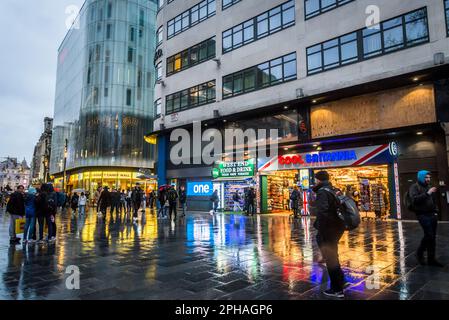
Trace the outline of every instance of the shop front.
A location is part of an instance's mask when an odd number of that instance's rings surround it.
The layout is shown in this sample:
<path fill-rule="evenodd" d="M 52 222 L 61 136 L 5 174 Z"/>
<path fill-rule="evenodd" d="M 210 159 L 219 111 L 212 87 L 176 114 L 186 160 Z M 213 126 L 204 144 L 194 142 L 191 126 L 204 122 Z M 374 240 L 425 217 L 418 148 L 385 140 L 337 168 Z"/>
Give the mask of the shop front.
<path fill-rule="evenodd" d="M 242 210 L 244 207 L 245 192 L 252 187 L 257 191 L 257 182 L 255 178 L 255 159 L 250 159 L 242 161 L 220 161 L 216 162 L 212 170 L 213 184 L 213 189 L 219 191 L 220 204 L 218 208 L 224 211 L 233 211 L 235 202 L 234 199 L 234 195 L 238 194 L 240 199 L 238 205 Z M 236 210 L 241 211 L 237 205 Z"/>
<path fill-rule="evenodd" d="M 322 169 L 328 171 L 333 185 L 355 199 L 363 216 L 374 218 L 379 217 L 400 217 L 400 209 L 395 205 L 400 202 L 399 194 L 395 194 L 398 189 L 397 147 L 394 142 L 390 144 L 323 151 L 315 151 L 296 154 L 287 154 L 274 157 L 265 162 L 262 158 L 259 162 L 259 170 L 261 185 L 261 207 L 263 213 L 281 212 L 289 210 L 289 201 L 291 192 L 296 185 L 302 192 L 306 206 L 310 200 L 310 187 L 313 183 L 314 174 Z"/>

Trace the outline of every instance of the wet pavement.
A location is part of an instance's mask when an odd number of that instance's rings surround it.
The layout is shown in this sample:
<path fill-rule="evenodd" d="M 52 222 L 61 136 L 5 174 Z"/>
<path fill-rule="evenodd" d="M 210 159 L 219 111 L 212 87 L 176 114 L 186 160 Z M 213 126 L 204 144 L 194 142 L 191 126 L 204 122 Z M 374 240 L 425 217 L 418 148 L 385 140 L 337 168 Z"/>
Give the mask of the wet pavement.
<path fill-rule="evenodd" d="M 8 239 L 9 216 L 0 210 L 0 299 L 186 299 L 217 299 L 221 300 L 250 299 L 270 300 L 283 299 L 296 300 L 325 299 L 321 292 L 329 284 L 326 269 L 316 262 L 319 257 L 312 221 L 308 218 L 293 222 L 285 215 L 267 215 L 252 217 L 223 214 L 211 216 L 207 213 L 191 213 L 174 223 L 156 218 L 155 214 L 148 211 L 136 225 L 123 218 L 101 220 L 91 211 L 86 217 L 72 216 L 68 213 L 58 216 L 58 239 L 54 245 L 10 246 Z M 339 245 L 341 262 L 349 284 L 345 299 L 380 299 L 384 300 L 427 299 L 449 299 L 449 223 L 439 224 L 437 253 L 440 261 L 445 264 L 444 268 L 419 266 L 414 254 L 422 235 L 419 225 L 414 222 L 385 221 L 381 222 L 364 221 L 358 229 L 344 235 Z M 66 272 L 71 265 L 80 269 L 80 290 L 68 290 L 66 285 L 71 274 Z"/>

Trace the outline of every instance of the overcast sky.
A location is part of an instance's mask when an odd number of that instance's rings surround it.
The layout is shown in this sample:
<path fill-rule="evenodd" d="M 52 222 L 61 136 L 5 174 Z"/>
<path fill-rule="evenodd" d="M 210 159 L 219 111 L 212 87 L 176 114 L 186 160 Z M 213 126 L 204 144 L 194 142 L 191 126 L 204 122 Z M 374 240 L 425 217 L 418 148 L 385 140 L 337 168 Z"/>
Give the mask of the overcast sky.
<path fill-rule="evenodd" d="M 73 5 L 80 8 L 84 0 L 0 0 L 0 158 L 9 156 L 18 157 L 21 161 L 24 157 L 30 163 L 35 145 L 43 130 L 43 119 L 47 116 L 53 117 L 54 98 L 57 58 L 57 50 L 67 31 L 66 23 L 71 15 L 65 11 L 69 6 Z"/>

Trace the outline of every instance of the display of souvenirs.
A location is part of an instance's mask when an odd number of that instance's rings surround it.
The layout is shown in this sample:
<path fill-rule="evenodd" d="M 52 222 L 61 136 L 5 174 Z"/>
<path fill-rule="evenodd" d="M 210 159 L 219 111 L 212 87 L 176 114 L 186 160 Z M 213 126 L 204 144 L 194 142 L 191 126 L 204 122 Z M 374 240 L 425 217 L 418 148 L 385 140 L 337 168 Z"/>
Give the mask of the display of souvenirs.
<path fill-rule="evenodd" d="M 244 189 L 250 187 L 248 186 L 250 185 L 243 181 L 233 181 L 231 182 L 225 182 L 224 185 L 224 210 L 227 211 L 232 211 L 234 206 L 233 194 L 234 196 L 235 192 L 238 192 L 240 196 L 240 205 L 243 209 L 244 201 Z"/>
<path fill-rule="evenodd" d="M 268 176 L 268 211 L 282 211 L 289 210 L 290 190 L 294 188 L 297 171 L 277 171 L 276 175 L 272 175 Z"/>

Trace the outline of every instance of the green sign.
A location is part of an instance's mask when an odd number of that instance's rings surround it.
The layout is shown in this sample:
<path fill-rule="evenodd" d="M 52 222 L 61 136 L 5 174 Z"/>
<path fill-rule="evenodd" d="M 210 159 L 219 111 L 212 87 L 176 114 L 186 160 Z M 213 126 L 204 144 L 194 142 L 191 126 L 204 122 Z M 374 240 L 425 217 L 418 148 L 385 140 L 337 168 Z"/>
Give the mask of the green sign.
<path fill-rule="evenodd" d="M 254 176 L 254 159 L 249 159 L 249 160 L 233 162 L 220 162 L 216 163 L 212 171 L 212 175 L 214 179 L 221 178 L 245 178 Z"/>

